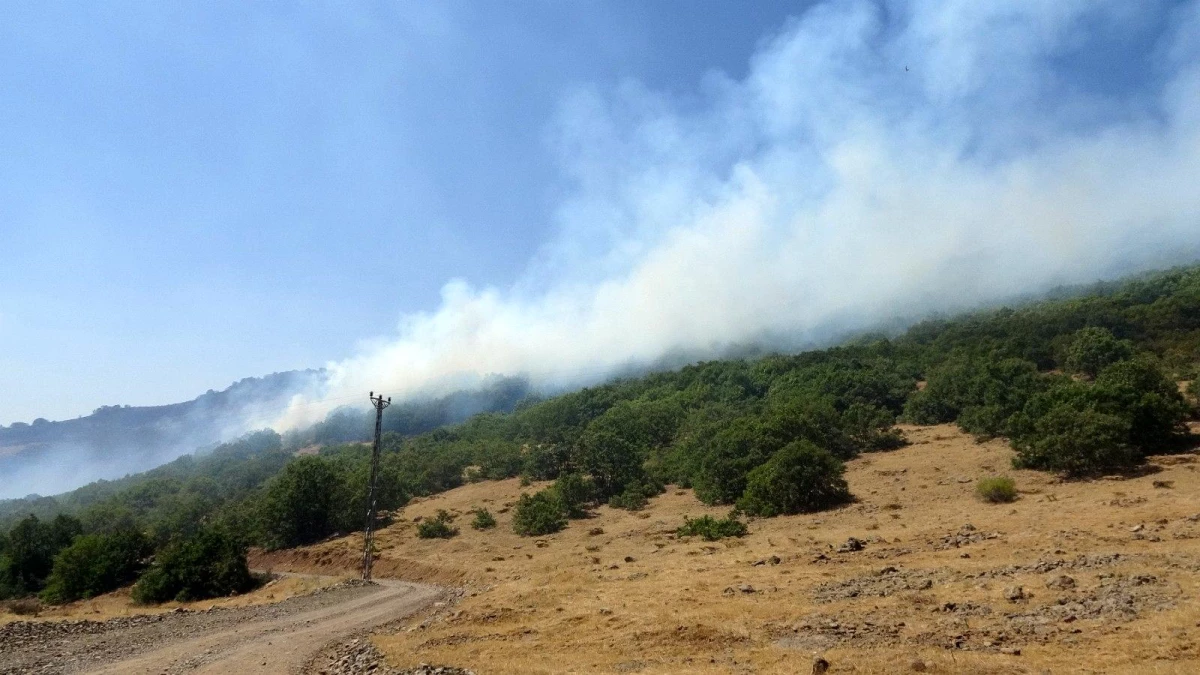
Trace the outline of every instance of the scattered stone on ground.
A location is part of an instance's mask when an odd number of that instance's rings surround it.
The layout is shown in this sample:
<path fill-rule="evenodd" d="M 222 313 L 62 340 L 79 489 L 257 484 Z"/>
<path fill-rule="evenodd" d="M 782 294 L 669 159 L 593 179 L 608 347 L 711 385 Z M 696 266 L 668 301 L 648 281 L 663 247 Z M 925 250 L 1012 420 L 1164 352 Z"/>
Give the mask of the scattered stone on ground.
<path fill-rule="evenodd" d="M 338 645 L 333 651 L 330 662 L 310 669 L 324 675 L 475 675 L 473 671 L 457 667 L 422 664 L 414 668 L 399 670 L 387 665 L 383 656 L 368 638 L 358 638 Z"/>

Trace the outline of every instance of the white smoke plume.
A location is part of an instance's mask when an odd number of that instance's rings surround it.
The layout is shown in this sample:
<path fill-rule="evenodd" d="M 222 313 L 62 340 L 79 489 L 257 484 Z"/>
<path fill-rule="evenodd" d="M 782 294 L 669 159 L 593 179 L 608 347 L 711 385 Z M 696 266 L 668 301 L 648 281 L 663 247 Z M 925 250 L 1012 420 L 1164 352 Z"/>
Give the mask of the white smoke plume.
<path fill-rule="evenodd" d="M 1195 258 L 1200 245 L 1200 3 L 1175 3 L 1165 32 L 1151 48 L 1143 82 L 1093 90 L 1076 82 L 1063 64 L 1087 58 L 1091 35 L 1136 24 L 1151 3 L 1095 0 L 833 1 L 812 7 L 762 43 L 743 79 L 712 72 L 689 98 L 671 98 L 630 81 L 614 91 L 581 90 L 568 97 L 549 139 L 578 188 L 555 212 L 560 233 L 512 288 L 474 288 L 463 280 L 449 282 L 437 311 L 404 317 L 396 336 L 373 343 L 351 358 L 330 364 L 324 397 L 300 397 L 276 426 L 285 428 L 317 419 L 329 408 L 374 389 L 399 398 L 470 385 L 486 374 L 526 375 L 537 386 L 586 385 L 620 368 L 652 363 L 670 352 L 713 356 L 739 343 L 814 343 L 888 320 L 994 302 L 1019 294 Z"/>

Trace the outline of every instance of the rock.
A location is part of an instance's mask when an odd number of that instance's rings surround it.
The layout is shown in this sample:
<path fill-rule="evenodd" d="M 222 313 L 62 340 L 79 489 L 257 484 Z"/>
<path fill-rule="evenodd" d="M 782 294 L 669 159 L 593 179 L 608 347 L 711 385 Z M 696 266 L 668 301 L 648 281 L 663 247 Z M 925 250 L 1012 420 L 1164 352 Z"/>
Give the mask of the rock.
<path fill-rule="evenodd" d="M 756 591 L 752 585 L 745 583 L 738 585 L 738 591 L 749 594 L 750 593 L 755 593 Z"/>
<path fill-rule="evenodd" d="M 624 562 L 627 563 L 631 563 L 635 562 L 635 558 L 631 556 L 628 556 L 624 557 Z"/>
<path fill-rule="evenodd" d="M 1076 586 L 1075 580 L 1071 577 L 1067 575 L 1059 575 L 1046 582 L 1046 587 L 1064 590 L 1070 589 Z"/>
<path fill-rule="evenodd" d="M 1130 532 L 1135 533 L 1137 533 L 1143 531 L 1145 527 L 1144 524 L 1139 524 L 1130 529 Z"/>
<path fill-rule="evenodd" d="M 924 672 L 928 669 L 924 661 L 918 658 L 913 660 L 910 665 L 911 670 L 915 672 Z"/>
<path fill-rule="evenodd" d="M 830 665 L 826 659 L 818 655 L 814 655 L 812 665 L 812 669 L 811 671 L 813 675 L 822 675 L 828 672 Z"/>
<path fill-rule="evenodd" d="M 1018 648 L 1012 647 L 1000 648 L 1000 653 L 1008 655 L 1017 656 L 1021 655 L 1021 650 Z"/>
<path fill-rule="evenodd" d="M 863 550 L 865 546 L 865 542 L 855 537 L 849 537 L 846 542 L 839 546 L 836 550 L 840 553 L 855 552 Z"/>
<path fill-rule="evenodd" d="M 1004 594 L 1005 599 L 1011 602 L 1017 602 L 1028 597 L 1022 586 L 1013 586 L 1005 589 Z"/>
<path fill-rule="evenodd" d="M 588 536 L 598 536 L 604 534 L 604 530 L 600 527 L 592 527 L 588 532 Z"/>

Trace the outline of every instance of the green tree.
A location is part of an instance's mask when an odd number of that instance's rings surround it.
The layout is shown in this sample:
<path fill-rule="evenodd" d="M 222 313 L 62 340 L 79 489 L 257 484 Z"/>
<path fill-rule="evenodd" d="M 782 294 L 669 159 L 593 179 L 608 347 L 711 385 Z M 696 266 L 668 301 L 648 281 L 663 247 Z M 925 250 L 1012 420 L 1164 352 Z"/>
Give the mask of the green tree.
<path fill-rule="evenodd" d="M 193 536 L 171 544 L 157 554 L 153 563 L 134 586 L 132 595 L 135 601 L 142 603 L 159 603 L 171 600 L 190 601 L 242 593 L 253 587 L 254 581 L 247 564 L 247 546 L 241 538 L 220 527 L 205 527 Z"/>
<path fill-rule="evenodd" d="M 559 497 L 552 490 L 543 490 L 531 495 L 522 493 L 514 510 L 513 525 L 514 532 L 523 536 L 539 536 L 561 531 L 567 524 L 566 512 Z"/>
<path fill-rule="evenodd" d="M 311 544 L 333 534 L 337 526 L 342 502 L 343 474 L 333 462 L 320 456 L 299 457 L 284 467 L 283 471 L 269 483 L 262 506 L 263 529 L 268 547 L 283 548 Z"/>
<path fill-rule="evenodd" d="M 1079 373 L 1094 377 L 1108 366 L 1131 357 L 1133 353 L 1133 346 L 1129 341 L 1117 339 L 1108 329 L 1094 326 L 1079 330 L 1073 336 L 1068 350 L 1065 364 L 1068 371 Z"/>
<path fill-rule="evenodd" d="M 1031 468 L 1060 472 L 1069 476 L 1093 475 L 1110 471 L 1127 469 L 1142 461 L 1138 451 L 1128 444 L 1130 425 L 1127 419 L 1090 408 L 1081 408 L 1066 402 L 1056 405 L 1032 422 L 1032 428 L 1013 441 L 1017 454 L 1013 464 L 1019 468 Z"/>
<path fill-rule="evenodd" d="M 73 541 L 82 531 L 81 523 L 75 518 L 60 514 L 47 524 L 32 514 L 22 520 L 9 532 L 0 575 L 0 587 L 5 587 L 10 595 L 23 595 L 35 593 L 42 588 L 53 567 L 54 556 Z"/>
<path fill-rule="evenodd" d="M 150 543 L 147 537 L 136 529 L 109 533 L 83 535 L 75 538 L 74 542 L 55 556 L 52 571 L 41 594 L 42 600 L 52 604 L 60 604 L 79 599 L 84 599 L 115 590 L 134 581 L 143 567 L 145 558 L 151 553 Z"/>
<path fill-rule="evenodd" d="M 595 501 L 597 492 L 593 481 L 578 473 L 565 473 L 560 475 L 551 488 L 569 519 L 585 518 L 588 514 L 588 507 Z"/>
<path fill-rule="evenodd" d="M 962 429 L 979 437 L 989 437 L 1007 433 L 1008 420 L 1025 406 L 1030 398 L 1045 388 L 1045 382 L 1032 362 L 1016 358 L 998 358 L 998 354 L 978 357 L 957 353 L 931 372 L 925 389 L 913 394 L 905 408 L 904 418 L 918 424 L 935 424 L 956 421 Z"/>
<path fill-rule="evenodd" d="M 807 441 L 798 441 L 785 446 L 765 463 L 750 472 L 744 494 L 738 501 L 738 508 L 748 514 L 768 517 L 777 515 L 816 511 L 832 507 L 849 501 L 851 497 L 844 475 L 844 464 L 830 453 Z"/>
<path fill-rule="evenodd" d="M 1190 411 L 1176 385 L 1151 358 L 1144 356 L 1114 363 L 1099 373 L 1095 380 L 1095 396 L 1101 410 L 1127 418 L 1130 426 L 1129 443 L 1147 454 L 1168 445 L 1173 439 L 1186 432 L 1185 421 Z"/>
<path fill-rule="evenodd" d="M 775 450 L 782 446 L 781 440 L 756 418 L 747 416 L 733 420 L 728 426 L 720 430 L 708 443 L 699 460 L 693 483 L 697 497 L 707 504 L 733 504 L 745 489 L 747 473 L 767 460 Z"/>

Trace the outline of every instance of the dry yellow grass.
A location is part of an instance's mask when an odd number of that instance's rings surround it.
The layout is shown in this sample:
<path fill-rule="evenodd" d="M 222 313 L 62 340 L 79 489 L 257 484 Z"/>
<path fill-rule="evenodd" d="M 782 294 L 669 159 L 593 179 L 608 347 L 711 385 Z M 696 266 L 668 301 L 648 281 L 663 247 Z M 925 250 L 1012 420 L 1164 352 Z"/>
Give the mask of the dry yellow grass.
<path fill-rule="evenodd" d="M 859 502 L 833 512 L 753 521 L 745 539 L 712 543 L 676 539 L 674 530 L 686 517 L 726 511 L 701 505 L 689 491 L 671 489 L 639 514 L 601 507 L 592 519 L 572 522 L 565 532 L 536 539 L 513 535 L 509 508 L 523 490 L 515 480 L 474 484 L 407 506 L 396 524 L 380 532 L 376 574 L 465 586 L 470 591 L 462 601 L 375 641 L 395 666 L 424 662 L 465 666 L 482 673 L 667 672 L 806 673 L 813 651 L 832 661 L 832 672 L 907 673 L 918 658 L 929 672 L 1023 673 L 1066 672 L 1200 673 L 1200 602 L 1200 479 L 1195 455 L 1152 458 L 1153 473 L 1131 479 L 1061 482 L 1048 474 L 1010 469 L 1011 451 L 1002 440 L 978 444 L 951 426 L 903 428 L 912 444 L 895 452 L 864 456 L 849 463 L 847 478 Z M 356 536 L 257 559 L 259 565 L 313 572 L 354 569 L 362 541 Z M 1013 504 L 983 504 L 973 495 L 977 479 L 1002 473 L 1014 477 L 1022 497 Z M 412 519 L 433 515 L 440 508 L 459 514 L 460 536 L 450 540 L 418 540 Z M 500 525 L 480 533 L 469 528 L 470 510 L 481 505 L 493 511 Z M 864 550 L 844 554 L 834 550 L 851 536 L 868 541 Z M 1074 588 L 1048 588 L 1046 582 L 1065 574 L 1073 578 Z M 1005 591 L 1021 585 L 1029 597 L 1009 602 Z"/>
<path fill-rule="evenodd" d="M 36 616 L 20 615 L 0 611 L 0 625 L 14 621 L 35 620 L 46 620 L 87 619 L 99 621 L 118 617 L 169 612 L 181 607 L 193 610 L 201 610 L 213 607 L 237 607 L 275 603 L 296 595 L 303 595 L 338 582 L 339 578 L 315 577 L 285 577 L 276 579 L 249 593 L 234 597 L 214 599 L 188 603 L 170 602 L 159 605 L 140 605 L 134 602 L 130 595 L 130 587 L 89 599 L 56 606 L 44 606 Z"/>

